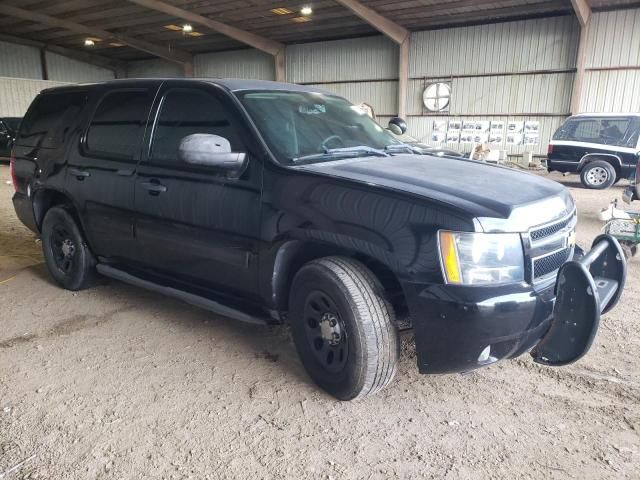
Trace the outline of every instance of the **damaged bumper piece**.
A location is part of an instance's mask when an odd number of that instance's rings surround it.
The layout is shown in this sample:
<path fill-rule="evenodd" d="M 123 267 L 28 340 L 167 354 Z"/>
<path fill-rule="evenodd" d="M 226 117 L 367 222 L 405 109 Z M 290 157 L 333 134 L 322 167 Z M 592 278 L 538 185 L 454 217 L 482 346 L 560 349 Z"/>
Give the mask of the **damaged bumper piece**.
<path fill-rule="evenodd" d="M 615 239 L 608 235 L 600 235 L 594 242 L 589 252 L 566 263 L 559 270 L 555 285 L 539 291 L 526 284 L 492 287 L 403 284 L 407 297 L 415 336 L 418 367 L 421 373 L 448 373 L 469 371 L 505 359 L 514 358 L 527 352 L 531 354 L 535 362 L 550 366 L 562 366 L 576 361 L 586 354 L 590 348 L 597 332 L 601 315 L 612 309 L 620 298 L 626 278 L 626 265 L 621 247 Z"/>

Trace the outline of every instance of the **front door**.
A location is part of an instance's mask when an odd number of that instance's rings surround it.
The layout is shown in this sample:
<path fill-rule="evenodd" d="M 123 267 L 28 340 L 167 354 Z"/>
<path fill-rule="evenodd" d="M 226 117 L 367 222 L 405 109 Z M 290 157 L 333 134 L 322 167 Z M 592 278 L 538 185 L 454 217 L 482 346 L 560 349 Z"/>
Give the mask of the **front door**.
<path fill-rule="evenodd" d="M 228 93 L 208 84 L 185 86 L 185 82 L 168 82 L 163 85 L 154 109 L 155 123 L 149 134 L 148 148 L 138 168 L 135 181 L 136 235 L 139 250 L 144 263 L 156 273 L 190 285 L 235 294 L 255 294 L 257 289 L 257 260 L 260 213 L 262 163 L 258 160 L 252 138 Z M 209 167 L 187 164 L 178 157 L 178 148 L 182 139 L 195 133 L 214 134 L 226 138 L 231 144 L 232 152 L 247 152 L 248 166 L 239 178 L 231 178 L 224 172 Z"/>

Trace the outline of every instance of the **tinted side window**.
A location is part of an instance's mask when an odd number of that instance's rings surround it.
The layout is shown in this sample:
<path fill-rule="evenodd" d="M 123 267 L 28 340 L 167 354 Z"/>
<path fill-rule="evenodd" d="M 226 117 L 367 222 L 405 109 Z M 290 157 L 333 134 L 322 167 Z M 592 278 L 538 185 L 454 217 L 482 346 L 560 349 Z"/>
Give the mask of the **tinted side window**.
<path fill-rule="evenodd" d="M 162 101 L 158 118 L 155 127 L 150 158 L 152 162 L 160 164 L 168 164 L 182 166 L 186 165 L 178 157 L 178 150 L 181 140 L 188 135 L 199 133 L 212 134 L 224 137 L 230 142 L 232 151 L 239 152 L 245 151 L 238 130 L 238 123 L 230 110 L 212 93 L 191 89 L 172 89 L 167 92 Z"/>
<path fill-rule="evenodd" d="M 146 90 L 124 90 L 107 93 L 100 102 L 94 114 L 87 133 L 86 144 L 90 153 L 106 158 L 117 160 L 134 160 L 137 156 L 140 149 L 148 114 L 152 100 L 152 92 Z"/>
<path fill-rule="evenodd" d="M 593 143 L 616 146 L 627 146 L 630 134 L 630 118 L 626 117 L 608 117 L 600 118 L 586 117 L 584 118 L 574 118 L 570 119 L 558 130 L 554 136 L 554 140 L 564 140 Z"/>
<path fill-rule="evenodd" d="M 20 134 L 16 143 L 23 146 L 51 148 L 55 148 L 64 143 L 67 137 L 72 131 L 73 122 L 77 119 L 86 102 L 87 96 L 86 92 L 74 92 L 70 93 L 49 93 L 38 96 L 30 108 L 21 126 Z"/>

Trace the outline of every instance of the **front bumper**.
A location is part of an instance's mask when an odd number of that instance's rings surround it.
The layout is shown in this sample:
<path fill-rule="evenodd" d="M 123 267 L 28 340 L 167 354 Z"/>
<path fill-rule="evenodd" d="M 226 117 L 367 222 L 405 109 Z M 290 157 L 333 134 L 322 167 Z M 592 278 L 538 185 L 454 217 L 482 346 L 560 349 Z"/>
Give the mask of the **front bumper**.
<path fill-rule="evenodd" d="M 537 292 L 528 284 L 492 287 L 404 284 L 412 319 L 416 344 L 418 368 L 421 373 L 448 373 L 469 371 L 504 359 L 517 357 L 529 350 L 536 362 L 548 365 L 564 365 L 577 360 L 589 350 L 599 324 L 600 314 L 613 308 L 623 289 L 626 276 L 626 265 L 619 244 L 611 236 L 600 236 L 595 241 L 592 250 L 582 258 L 565 263 L 559 272 L 555 285 Z"/>

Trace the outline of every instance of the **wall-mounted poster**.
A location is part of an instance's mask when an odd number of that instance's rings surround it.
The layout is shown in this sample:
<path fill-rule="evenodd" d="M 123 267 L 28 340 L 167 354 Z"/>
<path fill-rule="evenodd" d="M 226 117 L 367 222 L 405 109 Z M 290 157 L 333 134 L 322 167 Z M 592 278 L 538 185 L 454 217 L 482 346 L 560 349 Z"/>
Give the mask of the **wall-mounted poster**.
<path fill-rule="evenodd" d="M 536 121 L 529 121 L 525 122 L 524 127 L 525 133 L 538 133 L 539 131 L 540 126 L 540 122 Z"/>
<path fill-rule="evenodd" d="M 447 130 L 448 122 L 445 120 L 435 120 L 433 124 L 433 131 L 436 132 L 446 132 Z"/>
<path fill-rule="evenodd" d="M 454 130 L 452 131 L 459 130 L 457 131 L 461 130 L 462 126 L 462 122 L 461 121 L 456 119 L 457 120 L 450 120 L 449 123 L 449 130 Z"/>
<path fill-rule="evenodd" d="M 524 137 L 524 144 L 527 145 L 538 145 L 539 143 L 539 134 L 537 133 L 526 133 Z"/>
<path fill-rule="evenodd" d="M 521 145 L 523 141 L 523 135 L 520 133 L 507 132 L 507 142 L 505 142 L 509 145 Z"/>
<path fill-rule="evenodd" d="M 474 143 L 475 132 L 471 131 L 463 131 L 460 135 L 460 143 L 466 143 L 470 144 Z"/>
<path fill-rule="evenodd" d="M 509 121 L 507 125 L 507 129 L 508 133 L 521 133 L 523 130 L 524 126 L 524 122 L 518 121 Z"/>
<path fill-rule="evenodd" d="M 447 132 L 438 132 L 434 131 L 431 136 L 432 142 L 437 143 L 442 143 L 446 140 L 447 136 Z"/>
<path fill-rule="evenodd" d="M 504 141 L 504 135 L 502 131 L 498 132 L 492 132 L 489 137 L 489 143 L 493 145 L 498 145 L 503 143 Z"/>
<path fill-rule="evenodd" d="M 474 143 L 481 144 L 485 144 L 488 142 L 489 134 L 487 133 L 480 133 L 476 132 L 474 135 Z"/>
<path fill-rule="evenodd" d="M 475 122 L 475 128 L 476 132 L 487 132 L 489 131 L 491 122 L 489 121 L 479 121 Z"/>
<path fill-rule="evenodd" d="M 454 144 L 458 144 L 460 141 L 460 131 L 458 130 L 449 130 L 447 133 L 447 137 L 446 139 L 447 143 Z"/>
<path fill-rule="evenodd" d="M 465 120 L 462 123 L 462 129 L 468 131 L 475 131 L 476 127 L 476 123 L 475 121 Z"/>
<path fill-rule="evenodd" d="M 493 132 L 504 132 L 505 126 L 505 122 L 503 121 L 491 121 L 491 125 L 490 130 Z"/>

